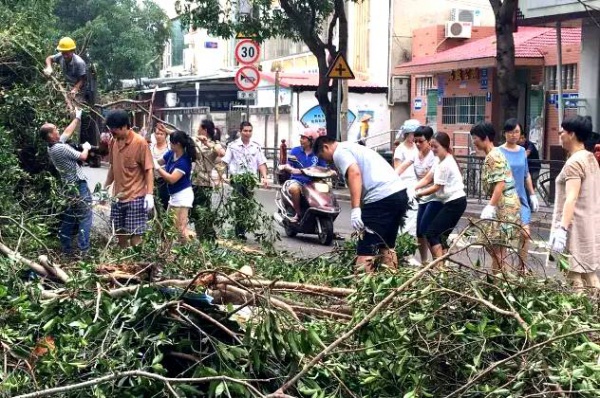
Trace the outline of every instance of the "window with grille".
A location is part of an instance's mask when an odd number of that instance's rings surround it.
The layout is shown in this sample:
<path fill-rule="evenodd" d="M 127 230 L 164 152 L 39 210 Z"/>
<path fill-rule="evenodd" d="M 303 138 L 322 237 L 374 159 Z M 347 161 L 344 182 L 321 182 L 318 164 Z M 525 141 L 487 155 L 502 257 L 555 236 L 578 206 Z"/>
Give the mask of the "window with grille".
<path fill-rule="evenodd" d="M 427 95 L 428 90 L 432 89 L 434 87 L 433 84 L 433 77 L 429 76 L 431 77 L 417 77 L 416 80 L 416 95 L 419 96 L 423 97 Z"/>
<path fill-rule="evenodd" d="M 451 97 L 442 99 L 442 124 L 475 124 L 485 120 L 486 96 L 475 96 L 473 97 Z"/>
<path fill-rule="evenodd" d="M 563 90 L 571 90 L 576 89 L 577 83 L 577 64 L 566 64 L 562 66 L 562 86 Z M 558 67 L 556 66 L 545 67 L 546 86 L 548 90 L 558 90 Z"/>

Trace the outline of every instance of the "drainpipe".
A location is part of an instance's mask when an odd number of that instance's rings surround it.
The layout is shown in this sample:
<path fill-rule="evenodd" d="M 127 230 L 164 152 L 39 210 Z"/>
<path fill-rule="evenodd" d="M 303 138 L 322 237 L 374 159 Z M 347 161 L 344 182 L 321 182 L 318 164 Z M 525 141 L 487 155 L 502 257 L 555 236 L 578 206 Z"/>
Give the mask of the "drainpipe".
<path fill-rule="evenodd" d="M 559 20 L 556 24 L 557 42 L 557 75 L 558 97 L 558 127 L 560 127 L 563 121 L 564 114 L 563 87 L 562 48 L 561 22 Z"/>

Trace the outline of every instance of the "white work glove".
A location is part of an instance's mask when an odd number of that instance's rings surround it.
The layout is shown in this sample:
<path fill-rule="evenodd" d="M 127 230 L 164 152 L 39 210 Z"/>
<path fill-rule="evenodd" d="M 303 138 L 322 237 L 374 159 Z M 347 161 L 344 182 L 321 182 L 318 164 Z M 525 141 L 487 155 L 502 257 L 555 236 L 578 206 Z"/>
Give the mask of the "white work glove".
<path fill-rule="evenodd" d="M 496 217 L 496 207 L 491 205 L 486 205 L 483 210 L 480 216 L 481 221 L 482 220 L 486 220 L 493 219 Z"/>
<path fill-rule="evenodd" d="M 147 194 L 146 193 L 144 206 L 146 211 L 151 211 L 154 207 L 154 198 L 152 194 Z"/>
<path fill-rule="evenodd" d="M 550 236 L 549 244 L 552 251 L 557 253 L 561 253 L 565 250 L 567 239 L 567 231 L 562 228 L 554 228 Z"/>
<path fill-rule="evenodd" d="M 82 148 L 85 150 L 91 150 L 91 144 L 88 143 L 90 142 L 86 142 L 82 144 Z"/>
<path fill-rule="evenodd" d="M 533 194 L 529 196 L 530 203 L 532 212 L 538 212 L 540 207 L 538 198 L 537 197 L 535 194 Z"/>
<path fill-rule="evenodd" d="M 82 109 L 78 108 L 75 108 L 75 118 L 81 120 L 82 116 Z"/>
<path fill-rule="evenodd" d="M 53 72 L 53 70 L 51 66 L 47 66 L 47 67 L 43 69 L 44 76 L 45 75 L 49 77 Z"/>
<path fill-rule="evenodd" d="M 362 212 L 360 207 L 356 207 L 351 210 L 351 225 L 354 230 L 359 231 L 363 230 L 364 228 L 365 227 L 361 217 L 362 216 Z"/>
<path fill-rule="evenodd" d="M 157 170 L 161 168 L 161 166 L 158 162 L 158 160 L 153 158 L 153 161 L 154 169 Z"/>
<path fill-rule="evenodd" d="M 412 188 L 407 188 L 406 192 L 407 194 L 409 204 L 412 203 L 414 203 L 415 200 L 419 200 L 418 199 L 416 195 L 416 190 Z"/>

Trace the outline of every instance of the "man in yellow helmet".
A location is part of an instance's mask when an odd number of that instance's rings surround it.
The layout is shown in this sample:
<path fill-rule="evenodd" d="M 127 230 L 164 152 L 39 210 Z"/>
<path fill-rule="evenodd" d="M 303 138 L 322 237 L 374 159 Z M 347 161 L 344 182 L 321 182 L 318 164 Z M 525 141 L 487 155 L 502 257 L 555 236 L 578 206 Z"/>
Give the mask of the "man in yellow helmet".
<path fill-rule="evenodd" d="M 63 37 L 59 42 L 57 49 L 59 53 L 47 57 L 45 63 L 46 63 L 46 67 L 43 71 L 45 75 L 49 76 L 53 73 L 52 64 L 57 62 L 61 67 L 62 72 L 70 87 L 72 95 L 77 95 L 84 86 L 86 81 L 87 69 L 85 61 L 81 57 L 74 53 L 76 46 L 75 41 L 69 37 Z"/>

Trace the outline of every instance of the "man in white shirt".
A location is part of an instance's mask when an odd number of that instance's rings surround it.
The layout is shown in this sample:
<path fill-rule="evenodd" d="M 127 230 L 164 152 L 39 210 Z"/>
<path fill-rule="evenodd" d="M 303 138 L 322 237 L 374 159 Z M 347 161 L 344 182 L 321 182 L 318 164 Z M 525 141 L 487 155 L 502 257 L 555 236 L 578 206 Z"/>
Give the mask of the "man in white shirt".
<path fill-rule="evenodd" d="M 356 266 L 364 266 L 367 272 L 373 272 L 375 268 L 374 260 L 378 255 L 382 258 L 382 263 L 394 268 L 398 267 L 398 262 L 395 252 L 395 243 L 398 229 L 403 222 L 408 205 L 408 199 L 405 185 L 385 159 L 373 150 L 355 143 L 347 142 L 339 143 L 327 136 L 322 136 L 316 140 L 313 151 L 318 157 L 328 161 L 333 161 L 342 175 L 346 178 L 350 192 L 352 209 L 351 214 L 351 222 L 353 229 L 365 235 L 358 241 Z"/>
<path fill-rule="evenodd" d="M 245 121 L 240 124 L 240 137 L 228 145 L 225 154 L 221 160 L 228 165 L 229 175 L 232 176 L 249 173 L 256 175 L 259 171 L 262 185 L 265 189 L 268 185 L 267 176 L 267 161 L 262 148 L 257 142 L 251 140 L 253 129 L 252 123 Z M 245 187 L 234 183 L 232 186 L 241 197 L 252 198 L 253 192 Z M 241 225 L 235 225 L 236 236 L 244 241 L 246 232 Z"/>

